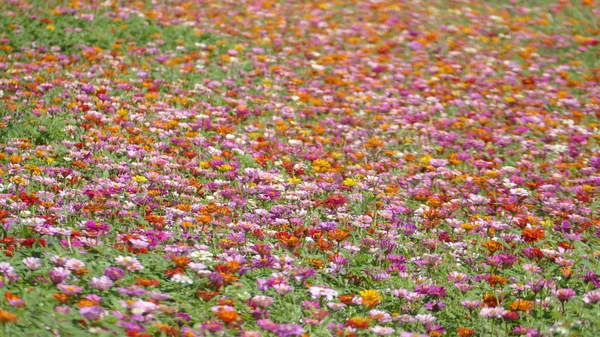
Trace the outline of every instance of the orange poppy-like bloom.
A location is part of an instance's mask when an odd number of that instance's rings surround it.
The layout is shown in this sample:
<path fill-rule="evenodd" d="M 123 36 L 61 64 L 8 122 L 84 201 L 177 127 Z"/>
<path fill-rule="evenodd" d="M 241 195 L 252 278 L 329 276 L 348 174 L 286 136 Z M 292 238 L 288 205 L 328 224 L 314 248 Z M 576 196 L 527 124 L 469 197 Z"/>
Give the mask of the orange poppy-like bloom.
<path fill-rule="evenodd" d="M 477 332 L 473 329 L 464 327 L 460 327 L 457 329 L 457 333 L 459 337 L 470 337 L 472 336 Z"/>
<path fill-rule="evenodd" d="M 490 276 L 486 278 L 487 282 L 491 285 L 490 286 L 494 287 L 497 285 L 505 285 L 507 282 L 506 278 L 503 277 L 499 275 L 490 275 Z"/>
<path fill-rule="evenodd" d="M 354 317 L 346 321 L 344 325 L 347 327 L 351 327 L 359 329 L 367 329 L 370 325 L 371 318 L 368 318 Z"/>
<path fill-rule="evenodd" d="M 483 242 L 483 247 L 487 249 L 490 253 L 493 253 L 501 249 L 502 248 L 502 244 L 500 242 L 492 240 L 489 240 L 484 243 Z"/>
<path fill-rule="evenodd" d="M 68 300 L 68 296 L 66 294 L 62 293 L 54 293 L 53 295 L 54 299 L 55 299 L 62 304 L 66 303 Z"/>
<path fill-rule="evenodd" d="M 188 265 L 192 260 L 192 259 L 186 256 L 175 256 L 170 259 L 173 261 L 173 262 L 177 267 L 186 268 Z"/>
<path fill-rule="evenodd" d="M 158 280 L 154 280 L 143 278 L 136 277 L 135 279 L 136 283 L 134 283 L 138 286 L 146 287 L 157 286 L 159 285 L 159 281 Z"/>
<path fill-rule="evenodd" d="M 541 228 L 527 228 L 522 231 L 522 236 L 524 241 L 528 243 L 534 243 L 544 238 L 545 238 L 545 233 L 543 229 Z"/>
<path fill-rule="evenodd" d="M 226 310 L 222 309 L 217 312 L 216 313 L 215 315 L 226 324 L 230 324 L 234 322 L 240 318 L 239 314 L 234 310 Z"/>
<path fill-rule="evenodd" d="M 0 322 L 17 322 L 19 319 L 17 315 L 4 310 L 0 310 Z"/>
<path fill-rule="evenodd" d="M 375 290 L 361 290 L 359 294 L 362 300 L 362 304 L 368 307 L 371 307 L 377 305 L 381 302 L 382 296 L 381 296 L 379 291 Z"/>
<path fill-rule="evenodd" d="M 329 238 L 336 241 L 341 241 L 339 242 L 346 240 L 350 235 L 350 233 L 339 228 L 335 228 L 334 230 L 329 232 L 328 235 Z"/>
<path fill-rule="evenodd" d="M 169 336 L 178 336 L 179 334 L 179 330 L 177 327 L 166 324 L 161 324 L 159 323 L 154 325 L 166 335 Z"/>
<path fill-rule="evenodd" d="M 511 303 L 510 308 L 512 310 L 517 311 L 521 311 L 526 312 L 532 309 L 533 307 L 533 302 L 531 301 L 526 300 L 522 299 L 517 299 Z"/>
<path fill-rule="evenodd" d="M 204 291 L 198 290 L 197 293 L 200 298 L 205 301 L 209 301 L 213 298 L 219 294 L 219 292 L 209 291 Z"/>
<path fill-rule="evenodd" d="M 276 234 L 276 238 L 284 245 L 289 248 L 293 248 L 299 245 L 300 243 L 299 239 L 286 232 L 280 232 Z"/>
<path fill-rule="evenodd" d="M 352 301 L 354 297 L 354 295 L 350 294 L 348 295 L 342 295 L 338 296 L 338 299 L 343 303 L 347 305 L 351 305 L 353 303 Z"/>

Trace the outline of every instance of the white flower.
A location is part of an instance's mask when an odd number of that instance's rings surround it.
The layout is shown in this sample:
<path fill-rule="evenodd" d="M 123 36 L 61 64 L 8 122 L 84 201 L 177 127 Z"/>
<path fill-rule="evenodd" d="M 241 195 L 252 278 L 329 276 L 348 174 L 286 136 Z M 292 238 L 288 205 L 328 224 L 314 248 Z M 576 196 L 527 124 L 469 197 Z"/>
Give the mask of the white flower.
<path fill-rule="evenodd" d="M 526 190 L 522 188 L 512 188 L 514 189 L 510 189 L 510 194 L 513 195 L 526 197 L 529 196 L 529 192 Z"/>
<path fill-rule="evenodd" d="M 376 326 L 370 329 L 370 330 L 377 335 L 384 336 L 384 335 L 388 335 L 394 333 L 394 328 L 390 327 Z"/>
<path fill-rule="evenodd" d="M 189 277 L 187 275 L 181 274 L 176 274 L 171 277 L 171 281 L 176 283 L 189 284 L 193 284 L 193 280 Z"/>
<path fill-rule="evenodd" d="M 196 260 L 200 261 L 204 261 L 211 260 L 213 256 L 210 252 L 198 250 L 191 253 L 190 256 L 191 257 Z"/>
<path fill-rule="evenodd" d="M 314 287 L 310 287 L 308 291 L 313 299 L 317 299 L 321 297 L 325 297 L 328 301 L 334 300 L 332 299 L 337 296 L 338 292 L 330 288 L 326 287 L 316 286 L 312 286 Z"/>

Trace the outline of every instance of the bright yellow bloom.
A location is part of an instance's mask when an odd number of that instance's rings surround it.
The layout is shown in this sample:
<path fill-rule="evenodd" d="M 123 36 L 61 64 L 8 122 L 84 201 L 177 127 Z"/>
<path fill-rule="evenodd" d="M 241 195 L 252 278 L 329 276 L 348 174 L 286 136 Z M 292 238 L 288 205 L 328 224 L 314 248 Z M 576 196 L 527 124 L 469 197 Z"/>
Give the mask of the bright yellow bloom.
<path fill-rule="evenodd" d="M 13 183 L 14 183 L 21 186 L 24 186 L 28 184 L 28 180 L 20 176 L 15 176 L 10 179 Z"/>
<path fill-rule="evenodd" d="M 313 169 L 317 172 L 326 172 L 331 168 L 331 164 L 325 160 L 321 159 L 316 159 L 312 164 Z"/>
<path fill-rule="evenodd" d="M 217 166 L 217 168 L 220 172 L 221 171 L 225 172 L 233 170 L 233 168 L 232 166 L 227 164 L 222 164 L 224 165 Z"/>
<path fill-rule="evenodd" d="M 350 187 L 356 186 L 357 182 L 355 179 L 351 178 L 347 178 L 343 181 L 343 185 Z"/>
<path fill-rule="evenodd" d="M 147 177 L 146 179 L 145 177 L 140 175 L 136 175 L 131 179 L 137 182 L 145 182 L 147 181 Z"/>
<path fill-rule="evenodd" d="M 292 177 L 288 179 L 288 182 L 296 185 L 302 183 L 302 179 L 301 179 L 297 177 Z"/>
<path fill-rule="evenodd" d="M 358 294 L 360 295 L 362 300 L 362 304 L 369 307 L 375 306 L 381 302 L 382 298 L 379 291 L 375 290 L 363 290 Z"/>

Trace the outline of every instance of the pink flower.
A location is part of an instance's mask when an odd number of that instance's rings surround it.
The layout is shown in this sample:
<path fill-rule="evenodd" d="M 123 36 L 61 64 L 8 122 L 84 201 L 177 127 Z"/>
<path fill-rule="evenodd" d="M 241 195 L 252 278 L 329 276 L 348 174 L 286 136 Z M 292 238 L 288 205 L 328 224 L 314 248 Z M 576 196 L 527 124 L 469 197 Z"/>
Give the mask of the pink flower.
<path fill-rule="evenodd" d="M 553 293 L 561 302 L 566 301 L 575 296 L 577 294 L 576 293 L 573 289 L 567 288 L 562 288 L 554 291 Z"/>
<path fill-rule="evenodd" d="M 508 311 L 505 309 L 501 307 L 491 307 L 489 308 L 482 308 L 480 312 L 480 316 L 492 318 L 502 318 Z"/>

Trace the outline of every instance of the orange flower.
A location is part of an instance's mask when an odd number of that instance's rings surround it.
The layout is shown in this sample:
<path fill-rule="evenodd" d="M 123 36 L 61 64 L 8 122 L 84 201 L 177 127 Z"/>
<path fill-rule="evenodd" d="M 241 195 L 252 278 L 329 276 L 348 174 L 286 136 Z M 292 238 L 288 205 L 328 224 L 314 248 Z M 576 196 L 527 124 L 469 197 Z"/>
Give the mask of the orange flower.
<path fill-rule="evenodd" d="M 493 253 L 498 250 L 502 248 L 502 244 L 500 242 L 492 240 L 489 240 L 484 243 L 483 242 L 483 247 L 487 249 L 490 253 Z"/>
<path fill-rule="evenodd" d="M 179 330 L 177 327 L 171 326 L 167 324 L 161 324 L 159 323 L 154 325 L 166 335 L 169 336 L 178 336 L 179 334 Z"/>
<path fill-rule="evenodd" d="M 191 261 L 192 261 L 192 259 L 186 256 L 173 256 L 171 259 L 177 267 L 186 268 Z"/>
<path fill-rule="evenodd" d="M 66 294 L 62 293 L 55 293 L 54 292 L 53 297 L 62 304 L 66 303 L 68 300 L 68 296 Z"/>
<path fill-rule="evenodd" d="M 541 228 L 527 228 L 522 231 L 522 236 L 524 240 L 528 243 L 534 243 L 544 238 L 545 237 L 545 233 L 543 229 Z"/>
<path fill-rule="evenodd" d="M 358 294 L 360 295 L 362 300 L 362 304 L 368 307 L 371 307 L 379 304 L 382 298 L 378 290 L 363 290 Z"/>
<path fill-rule="evenodd" d="M 366 329 L 369 327 L 371 319 L 369 318 L 354 317 L 346 321 L 344 325 L 347 327 L 353 327 L 359 329 Z"/>
<path fill-rule="evenodd" d="M 349 305 L 353 304 L 352 299 L 353 301 L 354 295 L 350 294 L 348 295 L 342 295 L 338 296 L 338 299 L 343 303 L 347 305 Z"/>
<path fill-rule="evenodd" d="M 0 322 L 16 322 L 19 320 L 17 315 L 14 314 L 6 311 L 4 310 L 0 310 Z"/>
<path fill-rule="evenodd" d="M 522 311 L 526 312 L 532 309 L 533 307 L 533 302 L 531 301 L 526 300 L 522 299 L 517 299 L 511 303 L 510 308 L 511 310 L 518 311 Z"/>
<path fill-rule="evenodd" d="M 342 241 L 346 240 L 350 235 L 350 233 L 339 228 L 335 228 L 334 230 L 329 232 L 328 235 L 329 238 L 333 240 L 341 242 Z"/>
<path fill-rule="evenodd" d="M 154 280 L 143 278 L 136 277 L 135 279 L 136 283 L 134 283 L 138 286 L 146 287 L 157 286 L 159 285 L 159 281 L 158 280 Z"/>
<path fill-rule="evenodd" d="M 86 307 L 99 305 L 100 304 L 99 302 L 85 299 L 81 299 L 77 304 L 77 307 L 81 308 Z"/>
<path fill-rule="evenodd" d="M 209 301 L 217 295 L 220 293 L 218 292 L 208 291 L 204 291 L 198 290 L 197 293 L 199 297 L 205 301 Z"/>
<path fill-rule="evenodd" d="M 499 275 L 491 275 L 487 277 L 486 276 L 486 280 L 490 285 L 490 286 L 494 287 L 497 285 L 505 285 L 507 282 L 506 278 L 503 277 Z"/>
<path fill-rule="evenodd" d="M 230 324 L 234 322 L 240 318 L 236 310 L 230 310 L 220 309 L 216 314 L 216 316 L 226 324 Z"/>
<path fill-rule="evenodd" d="M 457 329 L 457 333 L 459 337 L 470 337 L 472 336 L 477 332 L 473 329 L 464 327 L 460 327 Z"/>
<path fill-rule="evenodd" d="M 301 242 L 297 238 L 286 232 L 280 232 L 276 234 L 276 238 L 285 246 L 289 248 L 293 248 L 299 245 L 300 243 Z"/>

